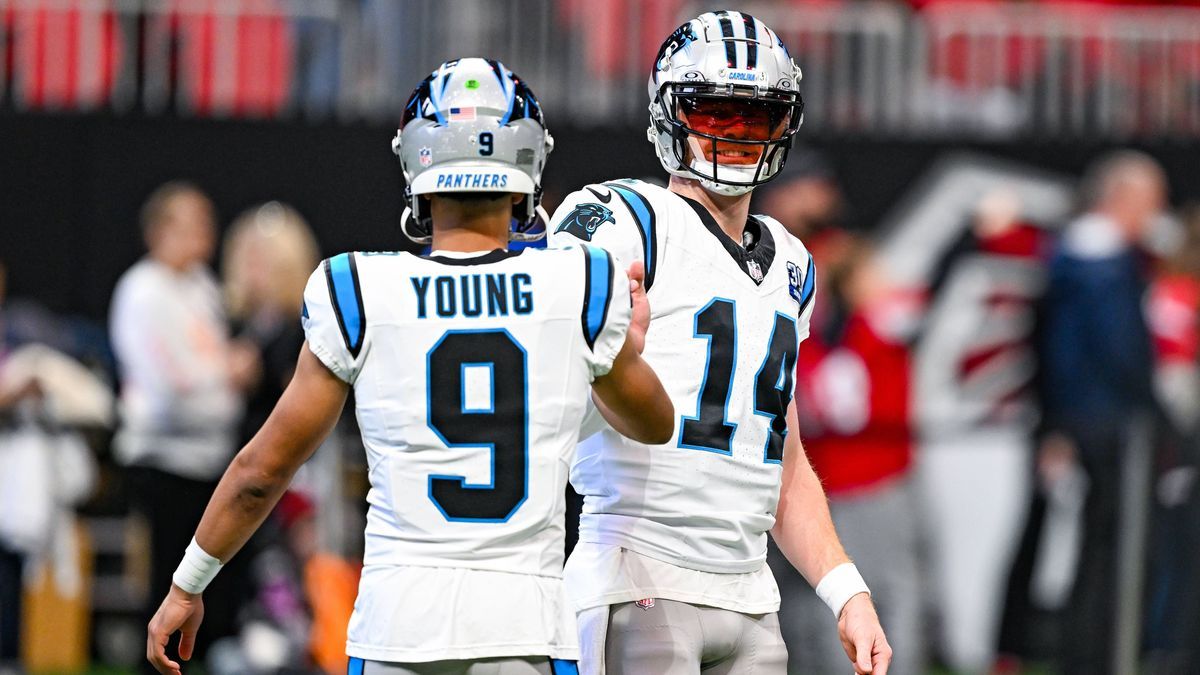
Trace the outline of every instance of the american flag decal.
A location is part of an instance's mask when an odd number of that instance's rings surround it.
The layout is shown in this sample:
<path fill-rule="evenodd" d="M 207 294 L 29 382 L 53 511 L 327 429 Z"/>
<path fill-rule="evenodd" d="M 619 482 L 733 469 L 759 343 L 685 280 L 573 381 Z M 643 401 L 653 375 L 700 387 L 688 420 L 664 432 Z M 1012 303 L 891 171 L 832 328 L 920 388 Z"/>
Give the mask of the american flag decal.
<path fill-rule="evenodd" d="M 449 111 L 448 120 L 451 122 L 466 122 L 475 121 L 476 117 L 476 107 L 452 107 Z"/>

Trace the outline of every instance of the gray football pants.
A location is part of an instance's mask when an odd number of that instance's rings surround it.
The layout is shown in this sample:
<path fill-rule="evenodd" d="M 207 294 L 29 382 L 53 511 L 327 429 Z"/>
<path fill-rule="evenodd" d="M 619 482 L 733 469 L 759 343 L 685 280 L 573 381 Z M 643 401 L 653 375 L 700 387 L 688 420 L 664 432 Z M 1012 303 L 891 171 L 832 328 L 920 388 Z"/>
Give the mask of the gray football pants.
<path fill-rule="evenodd" d="M 556 675 L 567 670 L 556 670 L 551 660 L 546 657 L 509 657 L 465 660 L 447 660 L 424 663 L 392 663 L 364 660 L 361 675 Z"/>
<path fill-rule="evenodd" d="M 723 609 L 656 598 L 652 607 L 644 608 L 630 602 L 589 609 L 579 614 L 581 649 L 580 674 L 585 675 L 682 675 L 785 675 L 787 656 L 776 613 L 751 615 Z"/>

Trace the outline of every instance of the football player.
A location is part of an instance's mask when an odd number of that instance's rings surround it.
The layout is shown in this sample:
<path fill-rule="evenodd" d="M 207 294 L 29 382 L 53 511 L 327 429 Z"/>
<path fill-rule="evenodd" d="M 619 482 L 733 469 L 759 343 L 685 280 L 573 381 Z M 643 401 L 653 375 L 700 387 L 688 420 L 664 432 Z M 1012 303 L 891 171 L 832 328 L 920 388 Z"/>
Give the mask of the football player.
<path fill-rule="evenodd" d="M 651 126 L 647 134 L 671 180 L 666 189 L 631 179 L 590 185 L 569 196 L 554 216 L 551 245 L 601 245 L 625 264 L 642 262 L 652 314 L 644 355 L 660 374 L 678 413 L 671 441 L 651 449 L 610 429 L 581 447 L 570 480 L 585 499 L 578 543 L 567 564 L 566 582 L 580 620 L 582 666 L 590 672 L 677 674 L 704 672 L 748 675 L 785 672 L 786 652 L 777 621 L 779 592 L 765 560 L 767 531 L 831 607 L 842 642 L 857 673 L 886 673 L 891 653 L 865 584 L 838 542 L 822 489 L 801 447 L 792 401 L 798 344 L 808 335 L 815 271 L 808 250 L 773 218 L 749 214 L 750 192 L 779 173 L 801 120 L 800 73 L 777 34 L 744 12 L 721 11 L 703 14 L 679 27 L 661 46 L 649 80 Z"/>
<path fill-rule="evenodd" d="M 332 429 L 352 388 L 371 481 L 363 574 L 347 638 L 350 672 L 366 675 L 499 673 L 505 675 L 574 673 L 577 648 L 573 615 L 565 600 L 561 581 L 565 484 L 591 388 L 613 426 L 648 444 L 668 439 L 674 414 L 667 393 L 639 353 L 637 328 L 631 328 L 631 282 L 602 248 L 584 245 L 561 250 L 506 251 L 510 237 L 524 238 L 535 221 L 542 169 L 552 145 L 537 101 L 525 83 L 498 62 L 474 58 L 447 62 L 420 84 L 410 99 L 394 144 L 408 184 L 405 234 L 433 245 L 425 258 L 405 253 L 345 253 L 324 261 L 307 282 L 302 316 L 306 338 L 295 376 L 262 430 L 238 454 L 217 488 L 162 605 L 149 626 L 147 657 L 161 673 L 180 673 L 180 664 L 164 653 L 169 636 L 180 630 L 179 657 L 188 659 L 203 612 L 203 588 L 266 517 L 296 470 Z"/>

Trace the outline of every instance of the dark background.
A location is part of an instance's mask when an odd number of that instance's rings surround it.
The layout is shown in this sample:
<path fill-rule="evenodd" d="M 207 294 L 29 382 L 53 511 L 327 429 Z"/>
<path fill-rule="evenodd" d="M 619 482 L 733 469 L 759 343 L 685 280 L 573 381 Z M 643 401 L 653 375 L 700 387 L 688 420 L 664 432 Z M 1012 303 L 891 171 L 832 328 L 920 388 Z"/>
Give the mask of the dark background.
<path fill-rule="evenodd" d="M 0 120 L 0 258 L 9 268 L 9 295 L 37 300 L 53 311 L 103 321 L 115 280 L 143 251 L 136 217 L 142 201 L 160 183 L 179 178 L 195 181 L 212 195 L 223 227 L 243 209 L 275 198 L 293 205 L 311 222 L 324 255 L 351 249 L 393 249 L 407 245 L 397 226 L 403 206 L 401 171 L 389 145 L 394 129 L 384 126 L 232 121 L 96 116 L 19 116 L 5 113 Z M 855 140 L 802 136 L 801 144 L 823 151 L 847 193 L 850 225 L 871 230 L 928 166 L 947 151 L 966 149 L 1078 175 L 1094 157 L 1113 146 L 1070 140 L 959 143 L 955 141 Z M 642 129 L 562 128 L 549 121 L 557 143 L 544 179 L 549 206 L 587 182 L 622 177 L 664 176 Z M 1172 181 L 1172 200 L 1176 205 L 1200 199 L 1200 143 L 1163 142 L 1142 147 L 1162 161 Z"/>

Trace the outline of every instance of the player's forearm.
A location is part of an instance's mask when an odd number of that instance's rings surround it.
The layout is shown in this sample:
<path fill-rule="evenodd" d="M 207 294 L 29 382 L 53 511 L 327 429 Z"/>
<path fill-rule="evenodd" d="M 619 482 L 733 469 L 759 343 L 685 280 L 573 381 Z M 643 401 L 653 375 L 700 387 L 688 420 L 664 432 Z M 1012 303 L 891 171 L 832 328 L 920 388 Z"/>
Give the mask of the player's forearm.
<path fill-rule="evenodd" d="M 197 543 L 208 553 L 225 563 L 234 556 L 266 518 L 287 488 L 295 469 L 264 462 L 253 441 L 235 457 L 217 486 L 196 532 Z"/>
<path fill-rule="evenodd" d="M 789 434 L 785 455 L 784 479 L 772 534 L 780 549 L 791 563 L 814 587 L 831 570 L 838 565 L 849 561 L 835 531 L 824 490 L 805 454 L 796 434 Z"/>
<path fill-rule="evenodd" d="M 239 550 L 268 515 L 284 492 L 298 468 L 309 458 L 335 425 L 348 393 L 348 386 L 332 375 L 305 346 L 301 351 L 295 376 L 264 426 L 236 456 L 215 490 L 196 533 L 196 542 L 207 554 L 226 562 Z"/>
<path fill-rule="evenodd" d="M 609 374 L 596 379 L 593 384 L 594 400 L 598 409 L 605 418 L 619 433 L 637 441 L 649 444 L 660 444 L 669 441 L 674 429 L 674 410 L 668 395 L 654 371 L 637 352 L 628 339 L 617 357 Z"/>

